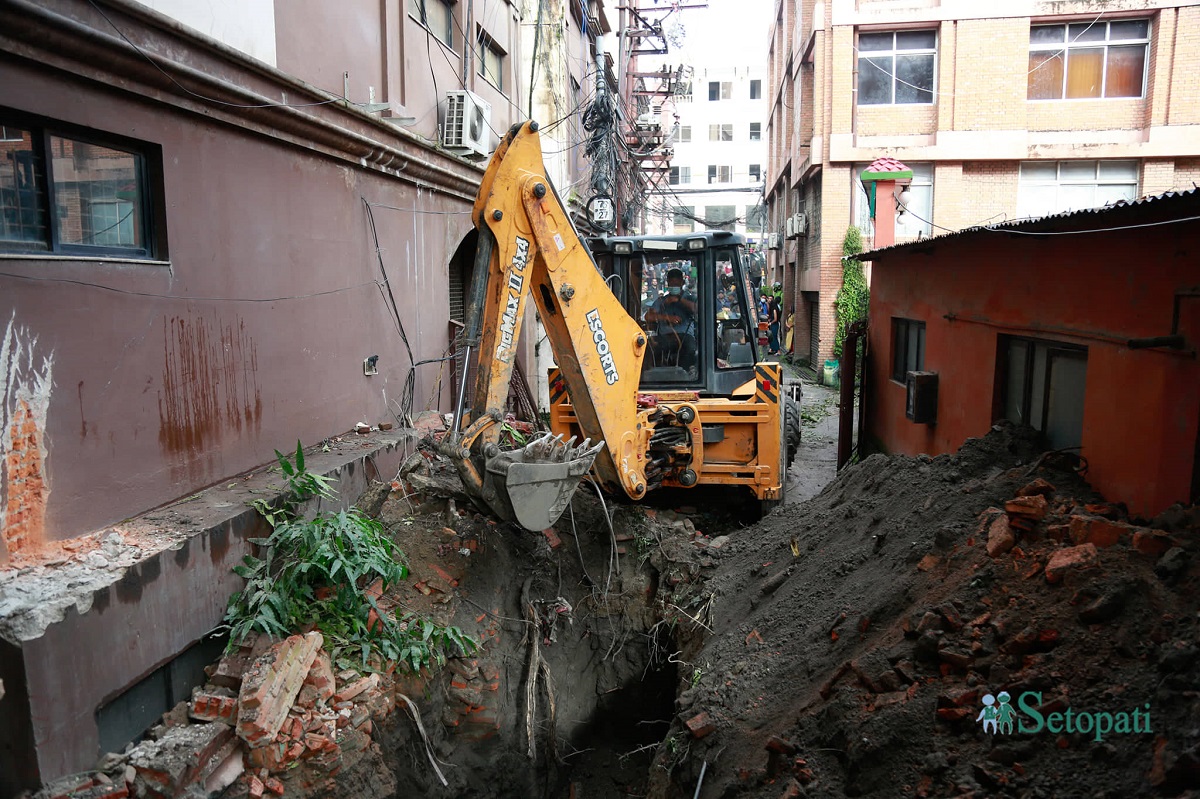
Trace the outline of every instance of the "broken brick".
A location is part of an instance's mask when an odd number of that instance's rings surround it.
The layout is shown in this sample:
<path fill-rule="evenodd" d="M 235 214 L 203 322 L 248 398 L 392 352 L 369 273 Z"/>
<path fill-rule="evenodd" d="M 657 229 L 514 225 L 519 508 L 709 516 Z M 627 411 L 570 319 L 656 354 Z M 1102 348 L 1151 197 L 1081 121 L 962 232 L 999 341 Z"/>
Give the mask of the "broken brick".
<path fill-rule="evenodd" d="M 1035 495 L 1041 495 L 1048 498 L 1056 491 L 1055 486 L 1042 478 L 1037 478 L 1017 491 L 1017 497 L 1027 497 Z"/>
<path fill-rule="evenodd" d="M 1168 535 L 1158 530 L 1138 530 L 1132 534 L 1132 547 L 1141 553 L 1153 557 L 1160 557 L 1174 545 L 1174 540 Z"/>
<path fill-rule="evenodd" d="M 1048 583 L 1056 583 L 1062 580 L 1065 573 L 1072 570 L 1088 568 L 1095 565 L 1098 561 L 1098 556 L 1095 544 L 1087 543 L 1079 546 L 1069 547 L 1057 550 L 1051 557 L 1045 569 L 1046 578 Z"/>
<path fill-rule="evenodd" d="M 265 787 L 264 783 L 257 777 L 252 775 L 249 779 L 248 794 L 255 799 L 261 799 L 264 793 Z"/>
<path fill-rule="evenodd" d="M 552 549 L 557 549 L 561 544 L 561 539 L 557 534 L 553 527 L 549 527 L 542 531 L 545 538 Z"/>
<path fill-rule="evenodd" d="M 339 702 L 349 701 L 366 691 L 378 687 L 379 683 L 379 674 L 372 674 L 357 680 L 345 686 L 334 694 L 335 700 Z"/>
<path fill-rule="evenodd" d="M 181 795 L 191 785 L 205 779 L 225 758 L 214 757 L 226 747 L 237 746 L 231 726 L 218 722 L 169 728 L 158 741 L 143 741 L 129 754 L 129 762 L 135 773 L 135 785 L 169 796 Z"/>
<path fill-rule="evenodd" d="M 1070 536 L 1072 543 L 1079 545 L 1089 543 L 1101 548 L 1113 546 L 1124 538 L 1131 538 L 1136 530 L 1133 526 L 1097 517 L 1088 517 L 1076 515 L 1070 518 Z"/>
<path fill-rule="evenodd" d="M 279 732 L 322 645 L 323 639 L 319 632 L 311 632 L 303 636 L 292 636 L 277 644 L 256 660 L 244 677 L 239 697 L 239 709 L 236 733 L 252 748 L 265 745 Z"/>
<path fill-rule="evenodd" d="M 798 749 L 797 745 L 793 742 L 778 736 L 771 736 L 764 747 L 769 751 L 787 755 L 793 755 Z"/>
<path fill-rule="evenodd" d="M 1024 517 L 1039 520 L 1043 519 L 1048 513 L 1048 503 L 1045 496 L 1036 494 L 1029 496 L 1019 496 L 1005 502 L 1005 512 L 1011 517 Z"/>
<path fill-rule="evenodd" d="M 193 719 L 206 722 L 219 721 L 231 725 L 236 723 L 238 703 L 235 695 L 229 689 L 219 687 L 209 691 L 201 690 L 194 694 L 190 705 L 189 716 Z"/>
<path fill-rule="evenodd" d="M 715 731 L 716 725 L 711 719 L 707 712 L 701 712 L 685 722 L 685 725 L 691 733 L 693 737 L 700 739 L 705 737 Z"/>
<path fill-rule="evenodd" d="M 1008 517 L 1001 515 L 996 518 L 989 527 L 986 548 L 988 555 L 994 558 L 1006 553 L 1015 546 L 1016 539 L 1011 527 Z"/>

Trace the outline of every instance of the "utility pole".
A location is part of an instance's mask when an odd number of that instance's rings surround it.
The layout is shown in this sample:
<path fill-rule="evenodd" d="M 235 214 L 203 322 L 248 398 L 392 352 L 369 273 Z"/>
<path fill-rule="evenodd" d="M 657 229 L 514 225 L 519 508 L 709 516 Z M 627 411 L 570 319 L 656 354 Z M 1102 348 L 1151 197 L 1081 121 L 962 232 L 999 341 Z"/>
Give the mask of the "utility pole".
<path fill-rule="evenodd" d="M 642 71 L 639 61 L 642 56 L 666 55 L 669 51 L 663 25 L 676 11 L 707 8 L 707 3 L 674 4 L 665 8 L 643 4 L 637 0 L 621 7 L 620 72 L 618 84 L 621 97 L 620 110 L 626 112 L 619 121 L 622 145 L 618 154 L 627 178 L 617 203 L 625 226 L 636 224 L 642 233 L 646 230 L 646 196 L 661 189 L 669 172 L 673 151 L 669 134 L 662 125 L 661 113 L 666 101 L 677 93 L 683 81 L 691 79 L 682 68 L 674 69 L 666 65 L 655 71 Z"/>

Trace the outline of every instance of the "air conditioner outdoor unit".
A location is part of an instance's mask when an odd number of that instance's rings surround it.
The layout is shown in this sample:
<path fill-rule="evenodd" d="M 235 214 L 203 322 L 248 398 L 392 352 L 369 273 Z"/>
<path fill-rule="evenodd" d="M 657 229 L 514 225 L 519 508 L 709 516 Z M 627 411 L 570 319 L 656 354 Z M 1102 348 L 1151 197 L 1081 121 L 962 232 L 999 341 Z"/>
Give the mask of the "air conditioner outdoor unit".
<path fill-rule="evenodd" d="M 768 241 L 768 249 L 779 249 L 781 246 L 781 235 L 777 232 L 773 232 L 769 234 Z"/>
<path fill-rule="evenodd" d="M 807 235 L 808 220 L 806 213 L 797 213 L 794 217 L 794 225 L 795 235 L 798 237 L 803 237 Z"/>
<path fill-rule="evenodd" d="M 790 239 L 795 238 L 795 229 L 794 224 L 795 220 L 793 216 L 790 216 L 785 219 L 785 238 Z"/>
<path fill-rule="evenodd" d="M 486 156 L 490 153 L 490 125 L 491 105 L 469 90 L 453 90 L 446 93 L 446 112 L 443 126 L 442 144 L 448 150 L 461 154 L 471 154 Z"/>

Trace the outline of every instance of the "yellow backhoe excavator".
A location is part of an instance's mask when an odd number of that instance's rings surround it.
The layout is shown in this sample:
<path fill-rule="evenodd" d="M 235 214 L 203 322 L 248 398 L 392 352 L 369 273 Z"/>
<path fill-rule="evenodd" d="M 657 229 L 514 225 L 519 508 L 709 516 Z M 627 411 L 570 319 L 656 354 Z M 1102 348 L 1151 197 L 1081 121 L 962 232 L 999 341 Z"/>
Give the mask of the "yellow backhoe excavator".
<path fill-rule="evenodd" d="M 545 172 L 536 121 L 513 126 L 493 154 L 472 210 L 475 229 L 459 251 L 475 253 L 464 335 L 466 361 L 477 374 L 468 408 L 465 379 L 457 399 L 452 429 L 441 449 L 455 464 L 469 494 L 500 517 L 536 531 L 551 526 L 564 511 L 580 480 L 588 473 L 605 490 L 638 501 L 658 487 L 744 486 L 766 511 L 783 500 L 786 473 L 800 441 L 799 403 L 785 393 L 779 363 L 759 360 L 758 321 L 743 237 L 726 232 L 581 240 Z M 501 428 L 526 302 L 532 296 L 558 366 L 549 375 L 551 432 L 520 449 L 501 450 Z"/>

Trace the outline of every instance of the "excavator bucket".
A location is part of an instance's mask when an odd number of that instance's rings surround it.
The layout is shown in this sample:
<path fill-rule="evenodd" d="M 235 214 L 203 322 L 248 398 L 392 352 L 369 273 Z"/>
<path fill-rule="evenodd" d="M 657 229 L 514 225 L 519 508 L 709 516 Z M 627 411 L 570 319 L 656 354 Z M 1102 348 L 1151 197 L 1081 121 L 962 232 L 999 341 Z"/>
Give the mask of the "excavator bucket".
<path fill-rule="evenodd" d="M 505 499 L 516 521 L 528 530 L 541 531 L 553 525 L 566 509 L 581 479 L 589 470 L 604 442 L 592 445 L 589 439 L 576 446 L 574 437 L 564 442 L 563 437 L 547 434 L 520 449 L 499 453 L 485 463 L 486 478 L 495 496 Z"/>

